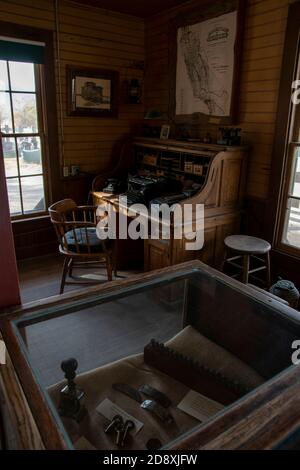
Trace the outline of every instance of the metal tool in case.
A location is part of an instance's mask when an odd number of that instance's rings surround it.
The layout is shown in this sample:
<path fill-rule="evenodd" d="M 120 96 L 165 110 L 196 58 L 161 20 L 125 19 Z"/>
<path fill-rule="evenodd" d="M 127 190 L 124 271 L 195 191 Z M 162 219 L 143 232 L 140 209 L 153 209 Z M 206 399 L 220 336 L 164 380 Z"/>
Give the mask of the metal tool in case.
<path fill-rule="evenodd" d="M 104 431 L 106 434 L 110 432 L 110 431 L 115 429 L 117 425 L 123 423 L 123 418 L 119 415 L 115 415 L 117 416 L 114 416 L 110 423 L 108 425 L 105 429 Z"/>
<path fill-rule="evenodd" d="M 113 389 L 122 393 L 126 395 L 130 398 L 141 404 L 143 401 L 142 395 L 135 389 L 129 385 L 128 384 L 116 383 L 117 384 L 113 384 L 112 387 Z"/>
<path fill-rule="evenodd" d="M 171 401 L 165 394 L 151 386 L 147 384 L 144 385 L 143 385 L 139 388 L 139 392 L 151 398 L 165 408 L 167 408 L 171 406 Z"/>
<path fill-rule="evenodd" d="M 174 420 L 173 416 L 169 413 L 163 407 L 153 400 L 146 400 L 141 404 L 141 408 L 151 412 L 156 416 L 162 421 L 167 424 L 171 424 L 175 421 Z"/>
<path fill-rule="evenodd" d="M 67 385 L 61 390 L 60 395 L 60 401 L 58 410 L 60 415 L 69 418 L 73 419 L 79 422 L 83 419 L 87 412 L 85 408 L 82 404 L 82 401 L 85 395 L 83 391 L 77 387 L 74 380 L 76 377 L 76 372 L 78 365 L 77 359 L 71 358 L 66 360 L 61 363 L 61 368 L 63 371 L 67 380 Z"/>
<path fill-rule="evenodd" d="M 134 429 L 135 425 L 133 421 L 129 420 L 127 420 L 124 425 L 123 437 L 121 442 L 121 446 L 124 447 L 126 439 L 129 433 Z"/>
<path fill-rule="evenodd" d="M 154 400 L 144 400 L 140 392 L 127 384 L 118 383 L 112 385 L 112 388 L 124 394 L 130 398 L 134 400 L 140 404 L 141 408 L 151 412 L 156 416 L 162 421 L 167 424 L 171 424 L 174 420 L 173 416 L 162 407 L 159 403 Z"/>

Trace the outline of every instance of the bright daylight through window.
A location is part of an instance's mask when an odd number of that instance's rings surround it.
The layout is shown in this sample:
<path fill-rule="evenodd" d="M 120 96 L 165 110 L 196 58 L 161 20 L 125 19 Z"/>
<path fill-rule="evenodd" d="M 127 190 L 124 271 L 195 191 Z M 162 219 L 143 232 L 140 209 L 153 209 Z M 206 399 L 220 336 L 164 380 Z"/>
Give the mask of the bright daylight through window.
<path fill-rule="evenodd" d="M 283 243 L 300 249 L 300 149 L 297 145 L 293 150 L 293 156 L 289 186 L 287 197 L 287 204 L 284 227 L 283 228 L 283 234 L 282 241 Z"/>
<path fill-rule="evenodd" d="M 17 62 L 0 60 L 0 122 L 6 177 L 11 217 L 19 217 L 44 212 L 46 207 L 44 181 L 43 150 L 43 131 L 40 89 L 39 66 L 32 63 Z"/>

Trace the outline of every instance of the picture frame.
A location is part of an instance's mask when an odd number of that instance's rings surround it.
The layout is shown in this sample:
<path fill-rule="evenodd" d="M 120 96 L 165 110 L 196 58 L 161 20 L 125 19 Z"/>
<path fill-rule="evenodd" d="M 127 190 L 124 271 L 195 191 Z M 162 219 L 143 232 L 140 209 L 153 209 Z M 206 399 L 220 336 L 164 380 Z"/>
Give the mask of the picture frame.
<path fill-rule="evenodd" d="M 119 78 L 119 73 L 115 71 L 103 69 L 99 69 L 71 66 L 67 66 L 67 78 L 68 114 L 70 116 L 101 117 L 113 118 L 118 116 L 118 100 Z"/>
<path fill-rule="evenodd" d="M 169 125 L 162 125 L 160 135 L 160 139 L 164 140 L 168 140 L 170 132 L 171 126 Z"/>
<path fill-rule="evenodd" d="M 243 34 L 246 14 L 247 0 L 218 0 L 215 2 L 199 3 L 199 9 L 187 7 L 186 11 L 172 20 L 170 24 L 169 37 L 169 69 L 170 85 L 169 118 L 173 124 L 182 126 L 205 125 L 213 124 L 219 126 L 232 125 L 238 119 L 241 61 L 243 42 Z M 206 90 L 199 78 L 206 64 L 210 67 L 213 62 L 214 80 L 215 84 L 224 72 L 222 59 L 225 55 L 230 65 L 226 85 L 227 101 L 224 107 L 219 106 L 218 99 L 210 108 L 207 103 L 213 101 L 211 89 Z M 221 45 L 219 55 L 215 53 L 217 44 L 225 43 L 223 32 L 228 29 L 226 23 L 227 18 L 231 20 L 235 13 L 235 26 L 232 30 L 232 37 L 228 39 L 228 49 L 223 53 Z M 195 63 L 203 51 L 201 50 L 204 43 L 204 52 L 202 61 L 197 70 Z M 179 99 L 189 99 L 188 103 L 184 102 L 180 112 L 178 103 Z M 211 64 L 209 60 L 209 41 L 211 41 L 212 51 Z M 210 84 L 212 80 L 206 69 L 207 73 L 204 78 Z M 185 92 L 181 83 L 185 83 L 191 88 Z M 196 81 L 196 87 L 201 90 L 198 95 L 193 86 Z M 184 71 L 179 77 L 180 66 Z M 190 52 L 194 47 L 193 55 L 189 57 Z M 219 97 L 219 89 L 214 95 Z M 201 94 L 204 88 L 205 99 Z M 205 34 L 205 41 L 203 41 L 203 30 Z M 193 100 L 197 100 L 198 109 Z M 217 56 L 219 63 L 215 66 Z M 221 91 L 223 92 L 221 77 Z M 221 72 L 218 76 L 218 67 Z"/>

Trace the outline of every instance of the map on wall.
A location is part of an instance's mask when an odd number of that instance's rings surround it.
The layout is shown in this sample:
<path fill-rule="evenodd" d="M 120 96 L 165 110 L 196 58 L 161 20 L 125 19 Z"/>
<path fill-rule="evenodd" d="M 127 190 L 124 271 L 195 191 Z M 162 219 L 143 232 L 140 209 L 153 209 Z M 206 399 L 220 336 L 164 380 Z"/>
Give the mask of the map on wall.
<path fill-rule="evenodd" d="M 177 61 L 176 84 L 176 115 L 189 115 L 195 113 L 202 113 L 209 116 L 225 117 L 230 116 L 234 71 L 235 45 L 237 29 L 237 11 L 230 13 L 196 24 L 179 28 L 177 34 Z"/>

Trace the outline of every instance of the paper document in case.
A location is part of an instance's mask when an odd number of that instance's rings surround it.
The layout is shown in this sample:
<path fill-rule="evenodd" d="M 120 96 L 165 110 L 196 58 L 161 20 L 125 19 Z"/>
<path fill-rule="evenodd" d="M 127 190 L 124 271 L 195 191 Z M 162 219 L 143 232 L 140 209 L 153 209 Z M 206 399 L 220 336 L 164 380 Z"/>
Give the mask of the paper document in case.
<path fill-rule="evenodd" d="M 192 390 L 182 399 L 177 408 L 202 422 L 205 421 L 219 412 L 224 409 L 224 405 L 223 405 L 200 394 Z"/>

